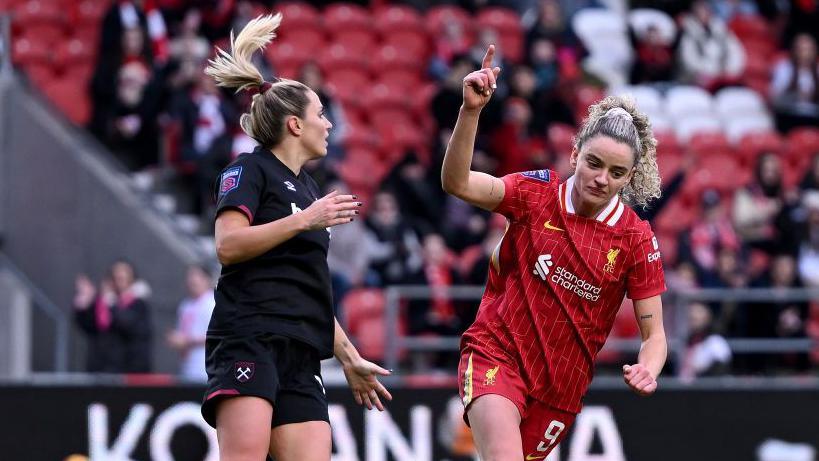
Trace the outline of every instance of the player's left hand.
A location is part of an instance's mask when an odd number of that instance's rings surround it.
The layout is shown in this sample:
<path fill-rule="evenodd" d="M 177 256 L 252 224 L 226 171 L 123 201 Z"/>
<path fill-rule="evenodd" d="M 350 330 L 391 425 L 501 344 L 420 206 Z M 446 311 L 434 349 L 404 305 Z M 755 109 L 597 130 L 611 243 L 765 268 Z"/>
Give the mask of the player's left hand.
<path fill-rule="evenodd" d="M 657 388 L 657 383 L 646 367 L 640 364 L 636 364 L 632 365 L 623 365 L 623 374 L 625 383 L 637 394 L 643 396 L 648 396 L 654 393 Z"/>
<path fill-rule="evenodd" d="M 377 376 L 389 376 L 391 372 L 373 363 L 363 359 L 359 359 L 353 363 L 343 367 L 346 378 L 356 401 L 360 405 L 364 405 L 370 410 L 374 407 L 381 411 L 385 409 L 379 397 L 392 401 L 392 396 L 382 384 L 378 381 Z"/>

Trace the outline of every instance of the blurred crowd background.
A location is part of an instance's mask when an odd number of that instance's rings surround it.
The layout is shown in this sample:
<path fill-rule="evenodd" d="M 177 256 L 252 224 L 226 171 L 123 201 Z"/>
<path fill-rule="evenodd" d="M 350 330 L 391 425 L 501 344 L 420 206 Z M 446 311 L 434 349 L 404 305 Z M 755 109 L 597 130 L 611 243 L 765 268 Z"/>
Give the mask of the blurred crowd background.
<path fill-rule="evenodd" d="M 221 168 L 255 144 L 237 125 L 249 96 L 222 91 L 202 71 L 215 46 L 229 48 L 229 33 L 261 13 L 282 11 L 284 18 L 277 40 L 255 58 L 265 77 L 297 78 L 318 92 L 333 124 L 329 155 L 308 167 L 323 188 L 355 192 L 366 203 L 362 219 L 334 229 L 329 258 L 337 312 L 368 355 L 380 360 L 384 353 L 384 288 L 397 285 L 426 285 L 433 291 L 430 299 L 406 302 L 399 331 L 420 337 L 458 336 L 473 320 L 478 302 L 449 299 L 446 287 L 485 284 L 489 255 L 503 236 L 505 221 L 444 194 L 440 186 L 440 163 L 461 103 L 462 78 L 478 66 L 488 44 L 497 44 L 496 62 L 502 69 L 498 90 L 482 115 L 472 168 L 496 175 L 550 167 L 566 178 L 573 135 L 589 105 L 607 94 L 632 94 L 653 122 L 663 183 L 663 198 L 638 214 L 651 222 L 658 237 L 669 289 L 765 287 L 775 289 L 819 286 L 819 2 L 800 0 L 597 1 L 519 0 L 304 2 L 259 2 L 243 0 L 0 0 L 0 9 L 12 14 L 12 59 L 22 76 L 73 123 L 91 132 L 130 173 L 136 186 L 165 200 L 164 210 L 179 215 L 187 232 L 208 236 L 213 232 L 213 184 Z M 78 273 L 74 305 L 76 325 L 88 336 L 88 371 L 150 372 L 149 337 L 164 336 L 168 346 L 180 352 L 181 374 L 200 380 L 204 335 L 212 304 L 212 259 L 188 273 L 189 296 L 180 304 L 177 326 L 152 323 L 150 289 L 128 261 L 117 261 L 101 282 Z M 718 301 L 686 304 L 686 352 L 669 366 L 677 375 L 816 373 L 819 349 L 772 353 L 731 353 L 731 338 L 819 339 L 819 303 L 787 300 L 770 302 Z M 427 352 L 404 357 L 414 371 L 454 373 L 455 354 Z M 627 300 L 615 324 L 614 338 L 640 338 Z M 600 366 L 619 363 L 621 352 L 603 351 Z"/>

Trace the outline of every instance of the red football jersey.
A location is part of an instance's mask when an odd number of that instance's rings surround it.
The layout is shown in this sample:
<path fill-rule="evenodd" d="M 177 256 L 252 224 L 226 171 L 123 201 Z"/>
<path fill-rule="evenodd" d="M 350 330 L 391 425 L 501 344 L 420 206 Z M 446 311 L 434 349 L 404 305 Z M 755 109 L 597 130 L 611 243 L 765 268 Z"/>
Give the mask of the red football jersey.
<path fill-rule="evenodd" d="M 547 170 L 504 175 L 505 197 L 495 211 L 507 217 L 509 222 L 506 233 L 491 259 L 490 275 L 475 323 L 464 334 L 462 346 L 485 347 L 507 359 L 519 368 L 531 397 L 559 409 L 577 413 L 581 408 L 581 401 L 592 378 L 595 357 L 605 342 L 625 294 L 632 299 L 645 299 L 662 293 L 665 289 L 664 276 L 656 239 L 648 223 L 642 220 L 616 196 L 595 219 L 576 215 L 570 199 L 574 181 L 573 177 L 561 184 L 556 173 Z"/>

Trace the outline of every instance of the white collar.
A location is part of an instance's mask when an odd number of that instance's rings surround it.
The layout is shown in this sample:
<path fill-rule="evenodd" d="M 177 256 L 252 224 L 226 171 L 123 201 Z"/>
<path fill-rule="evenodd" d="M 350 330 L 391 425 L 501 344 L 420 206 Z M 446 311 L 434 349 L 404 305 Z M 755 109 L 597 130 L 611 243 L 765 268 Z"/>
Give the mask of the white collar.
<path fill-rule="evenodd" d="M 601 212 L 597 216 L 595 219 L 600 222 L 603 222 L 612 227 L 616 224 L 624 212 L 625 206 L 620 199 L 619 195 L 615 195 Z M 574 185 L 574 174 L 559 186 L 559 202 L 562 209 L 571 214 L 576 214 L 575 208 L 571 198 Z"/>

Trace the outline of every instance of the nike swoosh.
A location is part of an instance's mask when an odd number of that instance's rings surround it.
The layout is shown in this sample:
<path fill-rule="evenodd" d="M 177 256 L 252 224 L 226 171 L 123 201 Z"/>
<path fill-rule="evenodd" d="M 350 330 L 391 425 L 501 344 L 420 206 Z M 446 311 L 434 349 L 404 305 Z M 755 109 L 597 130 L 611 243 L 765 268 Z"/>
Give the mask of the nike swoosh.
<path fill-rule="evenodd" d="M 546 455 L 542 455 L 534 456 L 532 454 L 528 454 L 525 459 L 527 460 L 525 461 L 530 461 L 534 460 L 543 459 L 547 456 Z"/>
<path fill-rule="evenodd" d="M 547 220 L 544 225 L 545 228 L 547 229 L 554 230 L 562 232 L 565 230 L 554 226 L 550 224 L 550 220 Z"/>

